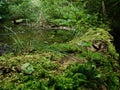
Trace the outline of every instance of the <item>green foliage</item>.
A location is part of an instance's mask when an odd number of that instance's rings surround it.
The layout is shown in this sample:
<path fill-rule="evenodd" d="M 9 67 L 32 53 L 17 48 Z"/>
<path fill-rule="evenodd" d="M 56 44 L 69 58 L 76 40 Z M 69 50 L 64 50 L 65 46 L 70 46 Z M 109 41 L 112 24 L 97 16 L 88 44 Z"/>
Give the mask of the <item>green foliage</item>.
<path fill-rule="evenodd" d="M 85 29 L 92 26 L 100 26 L 102 23 L 102 16 L 100 19 L 99 14 L 97 11 L 93 14 L 94 13 L 88 13 L 87 9 L 85 8 L 88 6 L 86 6 L 88 3 L 88 1 L 77 1 L 61 0 L 54 0 L 50 1 L 44 0 L 40 2 L 42 3 L 41 4 L 42 10 L 44 14 L 47 21 L 47 22 L 52 23 L 56 25 L 60 25 L 65 26 L 73 27 L 78 30 L 80 30 L 83 25 L 86 27 Z M 94 8 L 95 9 L 99 10 L 100 9 Z M 97 0 L 96 2 L 98 2 Z M 92 6 L 91 4 L 90 6 Z"/>
<path fill-rule="evenodd" d="M 34 1 L 36 0 L 32 1 L 34 0 L 15 0 L 9 1 L 5 0 L 1 0 L 0 3 L 0 19 L 3 19 L 4 21 L 8 20 L 7 21 L 12 19 L 13 20 L 24 18 L 24 19 L 28 19 L 32 21 L 36 21 L 38 19 L 39 15 L 39 1 Z"/>
<path fill-rule="evenodd" d="M 10 2 L 9 9 L 10 14 L 10 18 L 14 18 L 12 19 L 19 18 L 26 18 L 34 21 L 35 20 L 37 19 L 39 12 L 39 4 L 36 4 L 36 2 L 38 3 L 40 2 L 35 1 L 34 3 L 34 1 L 30 0 L 23 0 L 19 1 L 15 0 L 15 1 Z"/>
<path fill-rule="evenodd" d="M 57 81 L 55 87 L 56 90 L 72 90 L 73 88 L 73 80 L 71 78 L 67 78 L 62 76 L 59 76 Z"/>
<path fill-rule="evenodd" d="M 79 47 L 80 46 L 84 46 L 82 47 L 86 46 L 87 47 L 92 46 L 92 42 L 78 42 Z"/>
<path fill-rule="evenodd" d="M 108 0 L 110 1 L 102 0 L 96 0 L 98 1 L 94 0 L 88 0 L 88 1 L 86 5 L 87 10 L 88 12 L 93 14 L 94 13 L 98 13 L 99 15 L 98 14 L 100 20 L 102 16 L 103 17 L 108 19 L 104 19 L 103 18 L 104 22 L 111 21 L 111 26 L 114 27 L 119 27 L 118 22 L 119 24 L 120 19 L 118 15 L 120 14 L 120 10 L 119 5 L 120 7 L 120 1 L 116 0 Z M 107 16 L 104 16 L 104 12 L 106 15 Z M 104 7 L 102 3 L 104 2 Z"/>
<path fill-rule="evenodd" d="M 81 15 L 79 12 L 79 8 L 75 8 L 77 7 L 70 2 L 65 0 L 56 0 L 58 1 L 54 0 L 53 0 L 49 2 L 46 0 L 47 1 L 42 1 L 42 2 L 44 6 L 43 5 L 43 10 L 47 15 L 47 20 L 50 22 L 54 23 L 58 25 L 64 25 L 69 26 L 73 23 L 75 23 L 78 18 L 81 18 L 80 14 Z"/>
<path fill-rule="evenodd" d="M 102 0 L 96 0 L 98 1 L 94 0 L 88 0 L 88 3 L 87 1 L 86 7 L 89 13 L 97 13 L 101 14 L 102 12 Z"/>
<path fill-rule="evenodd" d="M 65 26 L 70 27 L 76 31 L 74 32 L 62 30 L 54 31 L 45 31 L 48 32 L 44 34 L 41 32 L 35 31 L 36 33 L 29 31 L 35 29 L 26 28 L 28 29 L 22 30 L 28 33 L 24 35 L 19 38 L 12 28 L 5 27 L 14 34 L 13 38 L 15 42 L 14 47 L 20 54 L 4 56 L 0 56 L 0 90 L 59 90 L 97 90 L 101 89 L 112 90 L 119 90 L 120 88 L 119 75 L 119 71 L 120 67 L 118 61 L 118 55 L 114 47 L 111 42 L 112 38 L 108 32 L 109 31 L 108 27 L 106 28 L 106 24 L 102 24 L 101 8 L 101 0 L 95 1 L 97 0 L 85 0 L 87 1 L 79 0 L 42 0 L 38 1 L 28 0 L 17 0 L 9 1 L 8 7 L 7 4 L 1 0 L 0 5 L 0 18 L 6 18 L 6 12 L 10 11 L 9 12 L 9 19 L 15 19 L 19 18 L 28 19 L 32 21 L 40 21 L 43 17 L 49 24 L 51 23 L 55 25 L 61 26 Z M 76 37 L 73 37 L 74 33 L 77 33 Z M 103 48 L 99 46 L 103 44 Z M 98 27 L 105 27 L 103 29 Z M 19 30 L 20 27 L 15 29 Z M 5 10 L 5 13 L 2 12 Z M 111 0 L 107 2 L 111 2 Z M 4 6 L 7 8 L 6 10 Z M 38 17 L 40 13 L 40 17 Z M 35 22 L 39 24 L 41 23 Z M 98 46 L 98 50 L 96 49 Z M 119 4 L 119 2 L 116 3 Z M 90 10 L 87 9 L 90 8 Z"/>
<path fill-rule="evenodd" d="M 115 73 L 111 73 L 112 70 L 108 72 L 107 71 L 107 68 L 104 68 L 104 69 L 106 72 L 104 72 L 104 73 L 99 70 L 100 69 L 95 67 L 97 66 L 92 62 L 87 62 L 89 63 L 83 64 L 85 65 L 75 64 L 69 67 L 68 68 L 66 72 L 67 77 L 74 78 L 73 79 L 74 81 L 73 80 L 74 83 L 77 82 L 75 85 L 79 84 L 77 85 L 80 86 L 84 86 L 89 88 L 91 87 L 95 89 L 96 87 L 96 89 L 102 85 L 102 84 L 106 85 L 107 83 L 107 87 L 111 88 L 112 87 L 108 84 L 111 82 L 113 84 L 111 84 L 113 88 L 119 88 L 119 83 L 118 79 L 119 80 L 116 76 Z M 77 74 L 79 77 L 78 79 L 75 79 L 74 76 L 75 78 Z M 116 78 L 115 81 L 112 79 L 108 79 L 110 78 L 114 78 L 112 77 Z M 106 81 L 109 80 L 109 82 Z M 105 65 L 104 67 L 106 67 Z"/>
<path fill-rule="evenodd" d="M 51 51 L 61 53 L 69 53 L 80 52 L 81 50 L 78 46 L 74 46 L 71 44 L 54 44 L 47 46 L 49 45 L 45 45 L 43 44 L 42 46 L 38 46 L 36 47 L 38 51 L 39 49 L 40 53 L 42 51 Z"/>
<path fill-rule="evenodd" d="M 3 78 L 7 78 L 8 77 L 8 80 L 3 79 L 1 80 L 2 84 L 0 84 L 1 90 L 6 89 L 17 89 L 15 90 L 24 89 L 30 89 L 53 90 L 77 90 L 82 89 L 86 90 L 91 89 L 98 89 L 102 87 L 103 85 L 106 89 L 115 90 L 119 90 L 119 79 L 117 74 L 118 73 L 113 70 L 116 68 L 118 68 L 113 61 L 113 59 L 106 55 L 106 56 L 100 53 L 94 52 L 86 51 L 79 53 L 78 54 L 86 60 L 83 64 L 78 63 L 74 63 L 70 65 L 65 69 L 61 71 L 60 68 L 59 61 L 62 59 L 60 53 L 52 52 L 48 51 L 50 52 L 42 52 L 42 54 L 34 56 L 30 55 L 27 55 L 10 58 L 12 56 L 8 57 L 5 57 L 1 59 L 4 63 L 8 69 L 10 71 L 7 73 L 8 75 L 9 76 Z M 2 70 L 1 67 L 5 69 L 6 70 L 5 66 L 1 66 L 3 65 L 0 63 L 1 65 L 0 70 Z M 6 73 L 1 73 L 1 76 L 5 74 Z M 6 60 L 6 59 L 8 59 L 7 63 Z M 63 50 L 65 49 L 67 48 L 63 48 Z M 20 65 L 21 67 L 21 68 L 19 67 Z M 19 71 L 19 72 L 17 71 L 18 69 Z M 16 85 L 20 84 L 19 85 L 19 86 Z M 71 45 L 69 48 L 70 49 Z M 13 68 L 11 69 L 8 68 Z"/>
<path fill-rule="evenodd" d="M 9 16 L 8 13 L 9 13 L 8 8 L 8 2 L 5 0 L 0 0 L 0 21 L 1 19 L 5 19 Z"/>
<path fill-rule="evenodd" d="M 31 63 L 26 63 L 22 65 L 21 68 L 24 72 L 24 73 L 28 74 L 32 74 L 32 73 L 34 70 L 32 65 L 29 64 Z"/>

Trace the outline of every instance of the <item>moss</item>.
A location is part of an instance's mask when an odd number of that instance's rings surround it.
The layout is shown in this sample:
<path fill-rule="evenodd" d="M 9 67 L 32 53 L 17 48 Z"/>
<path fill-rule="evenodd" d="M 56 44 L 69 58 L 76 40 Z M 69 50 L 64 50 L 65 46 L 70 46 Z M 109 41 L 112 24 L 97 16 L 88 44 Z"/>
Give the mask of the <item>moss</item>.
<path fill-rule="evenodd" d="M 119 88 L 119 65 L 117 60 L 118 58 L 118 54 L 117 54 L 113 45 L 111 42 L 112 40 L 112 36 L 106 31 L 102 29 L 99 28 L 96 30 L 89 29 L 87 33 L 81 37 L 76 37 L 72 40 L 68 42 L 64 43 L 63 43 L 41 44 L 33 45 L 33 47 L 36 51 L 37 52 L 30 53 L 26 53 L 15 55 L 14 54 L 6 55 L 0 57 L 1 60 L 0 65 L 0 89 L 3 90 L 9 90 L 13 89 L 17 90 L 21 89 L 25 90 L 26 89 L 31 90 L 36 89 L 47 90 L 51 89 L 52 90 L 77 90 L 81 89 L 86 90 L 99 89 L 103 87 L 107 89 L 111 88 L 115 88 Z M 30 67 L 28 68 L 24 68 L 23 70 L 22 66 L 26 65 L 26 63 L 29 63 Z M 102 44 L 104 48 L 97 49 L 95 49 L 100 45 Z M 33 69 L 28 69 L 31 68 Z M 33 71 L 28 71 L 31 70 Z"/>
<path fill-rule="evenodd" d="M 117 54 L 114 46 L 112 42 L 113 41 L 113 37 L 110 35 L 108 31 L 101 28 L 96 28 L 98 29 L 94 30 L 92 28 L 88 29 L 88 32 L 83 35 L 84 36 L 74 38 L 74 39 L 69 42 L 74 45 L 78 45 L 81 46 L 86 47 L 87 50 L 93 51 L 97 51 L 97 50 L 107 54 L 107 53 L 112 55 L 115 59 L 118 59 L 119 55 Z M 105 50 L 102 50 L 103 49 Z"/>

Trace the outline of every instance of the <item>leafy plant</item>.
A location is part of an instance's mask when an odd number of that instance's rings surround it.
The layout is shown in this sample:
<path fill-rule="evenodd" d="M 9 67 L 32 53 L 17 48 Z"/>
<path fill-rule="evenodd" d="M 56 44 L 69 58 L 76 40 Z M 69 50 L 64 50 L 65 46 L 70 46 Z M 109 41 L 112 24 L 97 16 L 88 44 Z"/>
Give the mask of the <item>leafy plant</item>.
<path fill-rule="evenodd" d="M 5 0 L 0 0 L 0 20 L 4 20 L 9 17 L 8 12 L 9 14 L 8 7 L 9 3 Z"/>
<path fill-rule="evenodd" d="M 21 68 L 26 74 L 32 74 L 34 70 L 32 65 L 30 63 L 26 63 L 22 65 Z"/>

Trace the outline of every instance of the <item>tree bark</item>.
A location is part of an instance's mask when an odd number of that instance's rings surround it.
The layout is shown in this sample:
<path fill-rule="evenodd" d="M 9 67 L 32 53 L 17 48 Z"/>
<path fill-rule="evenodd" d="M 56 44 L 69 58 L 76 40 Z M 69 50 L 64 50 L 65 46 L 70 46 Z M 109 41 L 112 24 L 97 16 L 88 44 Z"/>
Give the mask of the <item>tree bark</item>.
<path fill-rule="evenodd" d="M 102 0 L 102 10 L 104 17 L 107 17 L 106 7 L 105 4 L 105 0 Z"/>

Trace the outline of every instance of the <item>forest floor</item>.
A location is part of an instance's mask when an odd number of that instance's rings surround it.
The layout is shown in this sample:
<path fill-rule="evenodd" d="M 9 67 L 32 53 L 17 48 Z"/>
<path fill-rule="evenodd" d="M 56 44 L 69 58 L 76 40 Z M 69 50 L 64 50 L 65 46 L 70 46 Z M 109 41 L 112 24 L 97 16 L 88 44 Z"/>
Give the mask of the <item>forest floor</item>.
<path fill-rule="evenodd" d="M 4 54 L 4 55 L 0 57 L 0 90 L 91 90 L 95 89 L 100 90 L 119 90 L 120 67 L 118 61 L 119 56 L 116 52 L 115 48 L 112 43 L 113 38 L 112 37 L 108 32 L 101 28 L 99 28 L 96 30 L 92 30 L 92 28 L 90 28 L 87 33 L 80 37 L 81 36 L 75 36 L 75 37 L 68 40 L 65 36 L 64 34 L 62 37 L 61 33 L 67 34 L 65 35 L 70 38 L 71 33 L 64 31 L 58 31 L 57 33 L 58 37 L 54 38 L 56 37 L 54 35 L 50 36 L 48 35 L 51 39 L 48 40 L 43 43 L 45 44 L 39 44 L 39 42 L 38 42 L 33 45 L 32 46 L 29 42 L 29 47 L 25 46 L 26 44 L 24 45 L 25 49 L 22 50 L 22 53 L 15 55 L 13 53 L 9 54 Z M 63 39 L 65 40 L 61 43 L 60 43 Z"/>

